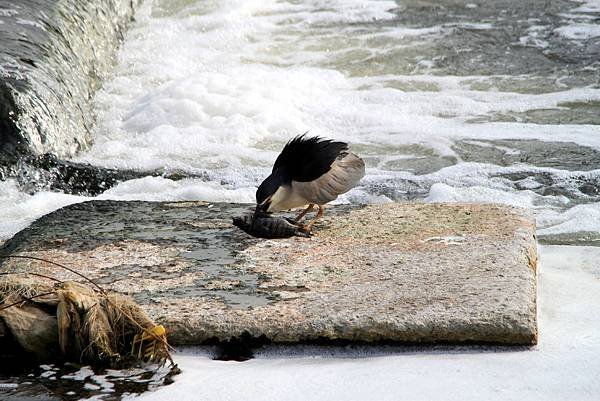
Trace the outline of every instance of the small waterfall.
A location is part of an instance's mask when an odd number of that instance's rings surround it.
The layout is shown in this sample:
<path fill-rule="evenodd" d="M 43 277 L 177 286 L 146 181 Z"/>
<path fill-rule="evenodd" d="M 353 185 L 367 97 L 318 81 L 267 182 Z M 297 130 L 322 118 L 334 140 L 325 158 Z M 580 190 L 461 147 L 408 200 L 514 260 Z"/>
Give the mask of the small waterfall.
<path fill-rule="evenodd" d="M 0 164 L 12 163 L 21 156 L 50 153 L 62 158 L 69 157 L 88 146 L 90 141 L 90 129 L 94 120 L 90 107 L 90 101 L 114 62 L 115 51 L 126 27 L 141 0 L 7 0 L 0 4 L 0 105 Z"/>

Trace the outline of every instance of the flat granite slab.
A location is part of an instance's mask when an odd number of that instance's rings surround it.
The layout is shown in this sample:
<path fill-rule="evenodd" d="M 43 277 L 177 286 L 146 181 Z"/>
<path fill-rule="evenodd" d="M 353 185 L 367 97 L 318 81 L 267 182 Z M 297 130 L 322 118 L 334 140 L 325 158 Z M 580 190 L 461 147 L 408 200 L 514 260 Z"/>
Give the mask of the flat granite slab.
<path fill-rule="evenodd" d="M 537 340 L 536 299 L 536 248 L 534 219 L 521 209 L 489 204 L 440 204 L 398 203 L 379 205 L 330 207 L 323 221 L 315 226 L 313 237 L 270 240 L 252 238 L 232 225 L 230 217 L 250 212 L 252 205 L 197 202 L 166 203 L 94 201 L 69 206 L 43 217 L 2 245 L 0 254 L 27 255 L 49 259 L 76 269 L 106 288 L 132 295 L 157 322 L 166 326 L 173 344 L 197 344 L 248 337 L 287 343 L 329 340 L 415 342 L 535 344 Z M 64 280 L 82 281 L 78 276 L 35 260 L 7 259 L 0 265 L 0 271 L 37 272 Z M 31 281 L 44 280 L 29 275 Z"/>

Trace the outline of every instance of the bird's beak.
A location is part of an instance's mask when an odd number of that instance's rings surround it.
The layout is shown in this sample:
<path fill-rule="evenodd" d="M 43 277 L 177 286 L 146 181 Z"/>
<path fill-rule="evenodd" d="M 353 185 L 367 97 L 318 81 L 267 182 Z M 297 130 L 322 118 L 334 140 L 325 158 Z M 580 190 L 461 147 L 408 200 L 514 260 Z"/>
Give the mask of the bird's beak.
<path fill-rule="evenodd" d="M 261 214 L 265 213 L 269 206 L 268 207 L 268 202 L 264 202 L 263 204 L 258 204 L 255 209 L 255 211 L 252 218 L 252 229 L 254 229 L 254 226 L 258 216 Z"/>
<path fill-rule="evenodd" d="M 261 213 L 261 206 L 260 204 L 256 206 L 252 221 L 254 222 L 259 214 Z"/>
<path fill-rule="evenodd" d="M 253 217 L 253 221 L 254 220 L 261 214 L 267 213 L 271 203 L 269 198 L 260 204 L 257 204 Z"/>

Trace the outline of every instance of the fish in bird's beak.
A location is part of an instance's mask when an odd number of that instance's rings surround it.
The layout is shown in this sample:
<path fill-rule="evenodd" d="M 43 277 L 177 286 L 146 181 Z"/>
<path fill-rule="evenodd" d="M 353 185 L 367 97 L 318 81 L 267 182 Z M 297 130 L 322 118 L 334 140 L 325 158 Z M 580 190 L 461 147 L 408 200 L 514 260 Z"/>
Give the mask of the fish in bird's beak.
<path fill-rule="evenodd" d="M 270 203 L 269 201 L 266 201 L 261 204 L 258 204 L 255 209 L 254 213 L 252 217 L 252 226 L 254 229 L 254 224 L 258 217 L 263 214 L 266 214 L 269 207 Z"/>
<path fill-rule="evenodd" d="M 252 219 L 253 223 L 256 219 L 261 213 L 261 205 L 257 205 L 255 209 L 255 211 L 253 215 Z"/>
<path fill-rule="evenodd" d="M 271 204 L 270 197 L 263 202 L 259 204 L 257 204 L 254 214 L 253 219 L 256 219 L 257 216 L 261 214 L 267 214 L 269 208 Z"/>

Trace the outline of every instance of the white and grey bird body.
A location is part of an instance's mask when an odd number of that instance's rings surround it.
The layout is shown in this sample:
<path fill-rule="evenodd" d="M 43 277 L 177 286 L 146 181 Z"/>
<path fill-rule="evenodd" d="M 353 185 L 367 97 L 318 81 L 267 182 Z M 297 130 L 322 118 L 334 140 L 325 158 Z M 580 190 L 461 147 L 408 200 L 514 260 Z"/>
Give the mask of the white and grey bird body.
<path fill-rule="evenodd" d="M 343 152 L 331 163 L 329 171 L 312 181 L 297 181 L 292 179 L 290 185 L 281 185 L 272 196 L 270 205 L 266 212 L 273 212 L 293 209 L 311 204 L 324 205 L 336 199 L 340 195 L 355 187 L 363 177 L 365 173 L 365 166 L 363 161 L 356 154 L 349 152 Z"/>
<path fill-rule="evenodd" d="M 287 210 L 309 205 L 318 205 L 320 210 L 319 218 L 322 213 L 322 206 L 334 200 L 340 195 L 355 187 L 365 174 L 365 165 L 361 158 L 349 151 L 347 143 L 302 135 L 292 139 L 285 146 L 275 163 L 271 174 L 259 187 L 256 194 L 257 204 L 257 211 L 268 213 Z"/>

